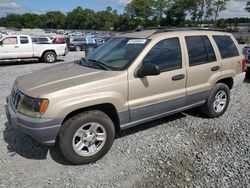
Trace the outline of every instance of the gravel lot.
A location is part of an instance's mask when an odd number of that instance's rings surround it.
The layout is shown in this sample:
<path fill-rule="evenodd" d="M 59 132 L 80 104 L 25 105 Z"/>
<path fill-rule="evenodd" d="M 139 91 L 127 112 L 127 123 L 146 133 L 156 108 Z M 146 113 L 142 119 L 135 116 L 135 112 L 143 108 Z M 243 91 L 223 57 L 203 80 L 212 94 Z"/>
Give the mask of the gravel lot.
<path fill-rule="evenodd" d="M 217 119 L 207 119 L 201 116 L 197 110 L 192 110 L 145 124 L 119 133 L 109 153 L 101 160 L 92 165 L 74 166 L 69 164 L 55 147 L 47 147 L 39 144 L 29 137 L 8 127 L 4 110 L 5 98 L 8 94 L 15 78 L 18 76 L 52 65 L 33 62 L 27 63 L 9 63 L 8 65 L 0 64 L 0 101 L 1 105 L 0 110 L 0 187 L 108 187 L 149 187 L 250 187 L 250 100 L 249 96 L 250 90 L 250 80 L 246 80 L 242 86 L 232 91 L 231 102 L 226 114 L 222 117 Z M 81 54 L 69 53 L 66 57 L 56 64 L 68 62 L 81 57 Z"/>

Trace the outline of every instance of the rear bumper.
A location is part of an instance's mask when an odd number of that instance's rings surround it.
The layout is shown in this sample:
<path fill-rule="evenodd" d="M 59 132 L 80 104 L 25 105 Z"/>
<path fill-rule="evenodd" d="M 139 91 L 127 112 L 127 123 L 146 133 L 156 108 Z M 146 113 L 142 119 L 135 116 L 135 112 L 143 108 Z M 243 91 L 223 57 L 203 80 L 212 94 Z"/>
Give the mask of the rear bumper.
<path fill-rule="evenodd" d="M 49 119 L 35 118 L 21 114 L 13 110 L 7 98 L 7 105 L 5 105 L 5 109 L 8 120 L 10 126 L 30 136 L 40 143 L 47 145 L 53 145 L 59 132 L 61 125 L 63 121 L 63 118 L 55 119 Z"/>
<path fill-rule="evenodd" d="M 246 74 L 244 71 L 243 73 L 236 75 L 233 79 L 234 85 L 233 83 L 233 88 L 240 86 L 243 82 L 245 78 Z"/>

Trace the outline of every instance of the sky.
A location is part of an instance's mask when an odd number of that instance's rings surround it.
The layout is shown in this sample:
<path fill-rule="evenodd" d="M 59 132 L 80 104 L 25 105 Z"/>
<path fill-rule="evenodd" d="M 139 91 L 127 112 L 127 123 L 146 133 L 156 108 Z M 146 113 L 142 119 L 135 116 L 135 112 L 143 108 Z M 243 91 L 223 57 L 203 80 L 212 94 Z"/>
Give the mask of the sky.
<path fill-rule="evenodd" d="M 92 9 L 96 11 L 104 10 L 107 6 L 111 6 L 114 9 L 118 10 L 119 13 L 122 13 L 126 4 L 132 0 L 0 0 L 0 18 L 10 13 L 16 13 L 20 14 L 28 12 L 36 13 L 40 14 L 49 11 L 53 11 L 58 10 L 66 13 L 78 6 L 82 6 L 83 8 L 87 8 Z M 227 6 L 227 10 L 220 13 L 219 18 L 237 17 L 250 17 L 250 13 L 244 11 L 244 7 L 245 7 L 248 0 L 230 0 Z"/>

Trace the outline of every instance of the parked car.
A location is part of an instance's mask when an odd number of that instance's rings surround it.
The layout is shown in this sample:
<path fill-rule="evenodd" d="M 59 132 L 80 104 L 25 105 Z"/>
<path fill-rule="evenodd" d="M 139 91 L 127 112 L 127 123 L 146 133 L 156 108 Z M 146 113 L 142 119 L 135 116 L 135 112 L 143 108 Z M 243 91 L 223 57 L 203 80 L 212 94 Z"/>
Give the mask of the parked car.
<path fill-rule="evenodd" d="M 31 37 L 26 35 L 12 35 L 4 37 L 0 40 L 0 60 L 19 59 L 37 58 L 41 61 L 45 61 L 47 63 L 52 63 L 56 62 L 58 56 L 62 56 L 67 54 L 68 50 L 67 49 L 66 44 L 34 44 Z"/>
<path fill-rule="evenodd" d="M 86 38 L 84 37 L 72 37 L 74 38 L 70 38 L 70 45 L 69 49 L 73 51 L 78 51 L 78 52 L 85 49 L 86 42 Z"/>
<path fill-rule="evenodd" d="M 229 33 L 210 31 L 180 31 L 152 30 L 125 34 L 111 39 L 91 53 L 86 58 L 71 64 L 63 64 L 38 72 L 20 77 L 15 80 L 11 93 L 7 98 L 6 111 L 9 123 L 13 127 L 31 136 L 38 141 L 44 144 L 54 144 L 57 140 L 60 149 L 65 157 L 74 164 L 83 164 L 97 161 L 105 155 L 111 147 L 117 131 L 125 129 L 192 108 L 200 107 L 203 114 L 209 118 L 216 118 L 222 116 L 228 108 L 231 89 L 242 83 L 245 76 L 245 60 L 234 37 Z"/>
<path fill-rule="evenodd" d="M 246 45 L 245 47 L 244 45 L 243 52 L 241 52 L 245 55 L 250 54 L 250 45 Z"/>
<path fill-rule="evenodd" d="M 82 37 L 86 35 L 82 32 L 72 32 L 67 34 L 69 35 L 67 36 L 72 37 Z"/>
<path fill-rule="evenodd" d="M 36 44 L 51 44 L 52 42 L 51 38 L 49 37 L 34 37 L 33 35 L 32 40 L 32 42 Z"/>
<path fill-rule="evenodd" d="M 246 43 L 244 39 L 242 38 L 236 38 L 237 42 L 240 44 L 245 44 Z"/>
<path fill-rule="evenodd" d="M 70 48 L 70 38 L 66 37 L 58 36 L 54 38 L 53 37 L 52 43 L 55 44 L 65 44 L 66 43 L 69 50 Z"/>
<path fill-rule="evenodd" d="M 105 43 L 105 39 L 104 39 L 100 37 L 96 37 L 94 38 L 95 42 L 95 43 L 97 47 Z"/>

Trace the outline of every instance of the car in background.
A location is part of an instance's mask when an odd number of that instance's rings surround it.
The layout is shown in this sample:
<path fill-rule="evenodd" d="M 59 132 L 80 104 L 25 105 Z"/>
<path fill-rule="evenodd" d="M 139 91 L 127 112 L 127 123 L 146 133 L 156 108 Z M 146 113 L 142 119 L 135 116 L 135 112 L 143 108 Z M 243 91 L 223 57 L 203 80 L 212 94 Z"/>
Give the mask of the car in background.
<path fill-rule="evenodd" d="M 70 32 L 72 33 L 68 33 L 68 36 L 72 37 L 79 36 L 85 36 L 85 33 L 81 32 Z"/>
<path fill-rule="evenodd" d="M 239 45 L 240 44 L 245 44 L 246 43 L 244 39 L 242 38 L 236 38 L 236 39 Z"/>
<path fill-rule="evenodd" d="M 58 36 L 56 37 L 54 37 L 52 41 L 53 44 L 62 44 L 66 43 L 69 50 L 70 48 L 70 38 L 66 37 Z"/>
<path fill-rule="evenodd" d="M 84 37 L 74 37 L 70 38 L 70 41 L 69 50 L 73 51 L 77 51 L 78 52 L 84 50 L 85 50 L 86 40 L 86 38 Z"/>
<path fill-rule="evenodd" d="M 246 45 L 243 49 L 243 54 L 245 55 L 250 54 L 250 45 Z"/>
<path fill-rule="evenodd" d="M 41 37 L 43 36 L 39 37 L 41 36 L 37 37 L 33 36 L 32 38 L 32 42 L 36 44 L 51 44 L 52 42 L 51 38 L 49 37 Z"/>
<path fill-rule="evenodd" d="M 100 37 L 96 37 L 94 38 L 96 46 L 97 47 L 105 43 L 105 39 L 104 39 Z"/>
<path fill-rule="evenodd" d="M 0 41 L 0 60 L 6 61 L 11 60 L 18 60 L 18 61 L 37 58 L 40 62 L 53 63 L 57 62 L 57 57 L 60 56 L 65 56 L 68 52 L 68 50 L 66 44 L 37 44 L 32 42 L 32 38 L 30 36 L 26 35 L 9 35 L 5 37 L 3 37 Z"/>

